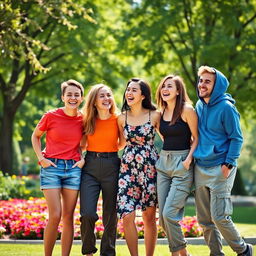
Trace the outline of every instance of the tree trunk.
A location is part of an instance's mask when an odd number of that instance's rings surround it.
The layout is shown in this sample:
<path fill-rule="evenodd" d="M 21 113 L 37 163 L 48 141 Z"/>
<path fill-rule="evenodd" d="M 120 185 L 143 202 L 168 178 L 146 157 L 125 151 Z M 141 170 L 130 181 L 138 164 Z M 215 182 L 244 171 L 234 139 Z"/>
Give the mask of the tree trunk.
<path fill-rule="evenodd" d="M 4 173 L 14 174 L 14 170 L 12 170 L 12 162 L 13 150 L 12 146 L 13 128 L 15 113 L 16 112 L 11 111 L 11 108 L 7 106 L 8 107 L 4 107 L 4 111 L 3 112 L 1 128 L 0 133 L 0 170 Z"/>

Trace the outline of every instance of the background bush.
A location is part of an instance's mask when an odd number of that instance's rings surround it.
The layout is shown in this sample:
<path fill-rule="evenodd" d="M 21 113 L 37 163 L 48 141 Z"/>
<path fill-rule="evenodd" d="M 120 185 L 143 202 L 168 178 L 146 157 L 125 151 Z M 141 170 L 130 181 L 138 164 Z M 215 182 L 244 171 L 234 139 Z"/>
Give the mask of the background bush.
<path fill-rule="evenodd" d="M 0 170 L 0 200 L 7 200 L 11 198 L 20 198 L 27 199 L 30 197 L 42 197 L 43 195 L 39 188 L 39 180 L 37 176 L 21 176 L 21 177 L 14 175 L 10 176 L 6 174 L 4 175 Z"/>

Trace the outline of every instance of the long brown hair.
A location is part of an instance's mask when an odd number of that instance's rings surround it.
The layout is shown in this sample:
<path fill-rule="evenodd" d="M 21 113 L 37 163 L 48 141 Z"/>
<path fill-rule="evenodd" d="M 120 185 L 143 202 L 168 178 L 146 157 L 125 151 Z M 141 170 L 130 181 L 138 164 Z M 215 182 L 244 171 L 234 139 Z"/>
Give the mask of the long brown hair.
<path fill-rule="evenodd" d="M 163 85 L 167 79 L 169 79 L 173 80 L 179 93 L 177 96 L 176 101 L 175 107 L 173 112 L 172 119 L 170 123 L 171 125 L 175 123 L 181 116 L 185 103 L 193 104 L 189 97 L 186 91 L 186 87 L 184 82 L 182 78 L 181 77 L 177 75 L 169 74 L 161 80 L 158 86 L 156 93 L 156 97 L 157 105 L 162 113 L 167 106 L 167 103 L 162 99 L 161 94 L 161 90 Z"/>
<path fill-rule="evenodd" d="M 106 88 L 111 91 L 112 97 L 113 95 L 112 91 L 110 87 L 104 84 L 97 84 L 93 86 L 92 86 L 86 97 L 84 106 L 82 109 L 83 116 L 84 130 L 85 135 L 92 134 L 94 133 L 95 129 L 95 123 L 97 116 L 98 112 L 96 107 L 95 104 L 99 90 L 105 87 Z M 113 103 L 109 111 L 112 115 L 116 113 L 116 104 L 113 96 Z"/>
<path fill-rule="evenodd" d="M 130 108 L 127 103 L 125 96 L 126 91 L 130 83 L 134 82 L 138 84 L 139 84 L 141 90 L 141 94 L 145 97 L 142 101 L 142 107 L 149 110 L 156 110 L 156 108 L 153 104 L 151 100 L 151 89 L 148 83 L 142 79 L 138 78 L 131 78 L 128 82 L 126 86 L 126 88 L 123 97 L 123 101 L 122 112 L 130 109 Z"/>

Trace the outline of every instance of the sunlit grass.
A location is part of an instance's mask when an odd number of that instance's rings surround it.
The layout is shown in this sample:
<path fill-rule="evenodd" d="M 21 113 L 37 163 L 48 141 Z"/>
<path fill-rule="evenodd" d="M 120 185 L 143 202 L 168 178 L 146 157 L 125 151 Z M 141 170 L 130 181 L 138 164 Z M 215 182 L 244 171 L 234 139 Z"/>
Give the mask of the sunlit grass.
<path fill-rule="evenodd" d="M 11 244 L 0 244 L 1 256 L 39 256 L 43 255 L 43 245 L 31 245 Z M 189 252 L 194 256 L 200 256 L 209 255 L 209 250 L 207 246 L 199 245 L 189 245 L 188 248 Z M 167 245 L 157 245 L 155 251 L 154 256 L 170 256 L 169 250 Z M 126 245 L 117 245 L 117 256 L 129 256 L 128 249 Z M 82 255 L 80 251 L 82 246 L 78 245 L 73 245 L 72 250 L 70 256 L 80 256 Z M 222 248 L 227 256 L 235 256 L 236 254 L 227 245 Z M 54 251 L 53 256 L 60 256 L 60 245 L 56 245 Z M 139 255 L 145 255 L 145 250 L 144 245 L 139 245 Z M 94 256 L 99 256 L 99 252 L 97 252 Z M 256 250 L 256 246 L 254 246 L 254 250 Z"/>

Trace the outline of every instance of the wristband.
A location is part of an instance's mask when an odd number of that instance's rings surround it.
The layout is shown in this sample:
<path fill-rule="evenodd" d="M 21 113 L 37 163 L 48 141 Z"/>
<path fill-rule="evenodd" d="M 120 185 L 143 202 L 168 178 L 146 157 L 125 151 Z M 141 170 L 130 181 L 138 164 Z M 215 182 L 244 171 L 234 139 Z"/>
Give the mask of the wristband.
<path fill-rule="evenodd" d="M 232 169 L 233 167 L 233 165 L 229 163 L 226 162 L 222 165 L 225 165 L 228 169 Z"/>

